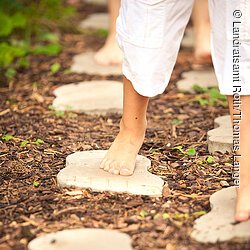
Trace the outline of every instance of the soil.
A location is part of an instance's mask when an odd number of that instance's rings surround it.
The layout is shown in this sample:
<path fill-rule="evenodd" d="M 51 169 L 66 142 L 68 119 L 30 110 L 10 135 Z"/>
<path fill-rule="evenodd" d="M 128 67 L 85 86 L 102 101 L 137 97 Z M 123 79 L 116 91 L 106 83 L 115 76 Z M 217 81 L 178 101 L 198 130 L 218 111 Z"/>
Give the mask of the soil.
<path fill-rule="evenodd" d="M 204 94 L 191 95 L 178 92 L 175 84 L 183 72 L 191 70 L 193 56 L 191 51 L 181 50 L 168 88 L 163 94 L 151 99 L 148 114 L 148 127 L 145 141 L 139 154 L 149 157 L 152 162 L 151 172 L 162 177 L 166 184 L 163 197 L 159 198 L 86 190 L 62 189 L 57 186 L 56 175 L 65 165 L 66 156 L 76 151 L 85 150 L 108 149 L 117 134 L 120 115 L 114 114 L 99 116 L 68 112 L 63 113 L 57 112 L 50 108 L 54 98 L 53 90 L 59 86 L 70 83 L 96 79 L 106 79 L 121 80 L 121 77 L 78 74 L 64 72 L 71 66 L 73 56 L 88 50 L 98 50 L 106 39 L 93 34 L 82 34 L 65 29 L 61 34 L 62 52 L 58 57 L 42 56 L 31 57 L 31 68 L 19 71 L 11 86 L 0 88 L 0 137 L 8 133 L 15 137 L 8 141 L 0 139 L 0 249 L 26 250 L 29 241 L 42 234 L 70 228 L 96 228 L 117 229 L 132 236 L 134 249 L 152 250 L 157 249 L 188 249 L 250 249 L 250 242 L 241 243 L 231 241 L 214 244 L 200 244 L 190 238 L 190 233 L 195 220 L 203 213 L 210 210 L 209 199 L 210 195 L 222 188 L 222 183 L 232 185 L 231 174 L 231 154 L 214 154 L 214 163 L 207 163 L 206 159 L 208 155 L 206 132 L 214 127 L 214 118 L 228 113 L 228 108 L 221 104 L 202 106 L 194 99 L 198 97 L 204 97 Z M 79 13 L 75 22 L 93 12 L 105 11 L 105 7 L 98 7 L 75 1 Z M 182 146 L 184 151 L 195 147 L 196 153 L 193 157 L 183 153 L 174 146 Z M 61 70 L 52 76 L 50 66 L 56 62 L 61 64 Z M 24 139 L 28 143 L 23 147 L 19 146 Z M 33 143 L 40 138 L 44 143 Z M 177 125 L 174 121 L 181 121 Z"/>

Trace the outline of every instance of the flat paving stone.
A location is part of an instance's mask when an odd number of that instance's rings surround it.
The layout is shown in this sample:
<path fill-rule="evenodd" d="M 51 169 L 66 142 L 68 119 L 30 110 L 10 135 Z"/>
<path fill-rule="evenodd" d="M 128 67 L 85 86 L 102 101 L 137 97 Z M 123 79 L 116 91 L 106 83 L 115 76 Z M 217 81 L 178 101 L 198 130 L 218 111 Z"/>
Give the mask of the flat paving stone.
<path fill-rule="evenodd" d="M 111 230 L 97 229 L 85 229 L 77 229 L 65 230 L 41 236 L 31 241 L 28 245 L 28 250 L 118 250 L 133 250 L 131 245 L 132 241 L 130 237 L 126 234 Z"/>
<path fill-rule="evenodd" d="M 111 174 L 99 168 L 101 162 L 107 151 L 105 150 L 96 150 L 92 151 L 86 151 L 73 153 L 66 158 L 66 168 L 62 169 L 57 176 L 58 185 L 62 187 L 89 188 L 98 191 L 102 191 L 125 192 L 138 195 L 161 196 L 163 188 L 164 182 L 161 178 L 148 172 L 147 170 L 151 165 L 151 161 L 145 157 L 140 155 L 137 156 L 135 172 L 132 176 L 123 176 Z"/>
<path fill-rule="evenodd" d="M 182 75 L 182 79 L 177 82 L 177 89 L 178 87 L 179 91 L 184 92 L 194 93 L 193 86 L 196 85 L 197 85 L 201 87 L 211 87 L 218 86 L 218 82 L 217 81 L 216 76 L 213 70 L 207 70 L 205 71 L 194 71 L 184 72 Z"/>
<path fill-rule="evenodd" d="M 73 63 L 70 70 L 75 73 L 81 74 L 84 73 L 92 75 L 100 75 L 104 76 L 115 75 L 121 75 L 122 73 L 122 66 L 120 65 L 109 65 L 105 66 L 97 64 L 94 59 L 95 52 L 90 51 L 88 52 L 82 53 L 77 55 L 73 57 Z"/>
<path fill-rule="evenodd" d="M 76 84 L 69 84 L 62 86 L 58 88 L 54 91 L 55 98 L 52 105 L 56 110 L 67 110 L 87 113 L 94 114 L 104 114 L 113 112 L 118 113 L 122 113 L 123 91 L 123 83 L 116 81 L 89 81 L 85 82 L 81 82 Z"/>
<path fill-rule="evenodd" d="M 236 187 L 230 187 L 221 190 L 215 193 L 210 197 L 210 201 L 212 210 L 207 214 L 197 219 L 195 222 L 194 228 L 190 236 L 197 241 L 205 243 L 214 243 L 218 242 L 231 240 L 240 241 L 250 240 L 250 221 L 235 224 L 234 215 L 235 211 L 236 197 Z"/>
<path fill-rule="evenodd" d="M 232 151 L 233 141 L 233 132 L 230 117 L 230 115 L 226 115 L 228 116 L 224 116 L 216 118 L 214 122 L 215 126 L 215 129 L 213 129 L 207 132 L 208 144 L 208 149 L 210 153 L 213 153 L 217 151 L 222 152 L 220 153 L 230 152 Z"/>
<path fill-rule="evenodd" d="M 80 22 L 79 28 L 84 30 L 89 29 L 103 29 L 108 30 L 109 28 L 109 18 L 108 13 L 95 13 L 88 16 L 88 17 Z"/>

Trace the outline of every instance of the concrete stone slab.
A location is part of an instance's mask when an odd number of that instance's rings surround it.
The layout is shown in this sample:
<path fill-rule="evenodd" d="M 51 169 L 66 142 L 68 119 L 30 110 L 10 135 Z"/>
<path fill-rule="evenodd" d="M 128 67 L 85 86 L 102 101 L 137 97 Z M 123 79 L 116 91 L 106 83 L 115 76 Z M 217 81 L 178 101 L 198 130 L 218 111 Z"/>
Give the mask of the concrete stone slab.
<path fill-rule="evenodd" d="M 218 151 L 223 153 L 232 151 L 233 141 L 233 132 L 231 124 L 230 116 L 228 115 L 229 116 L 224 116 L 216 118 L 214 122 L 215 124 L 215 129 L 213 129 L 207 132 L 208 144 L 208 149 L 210 153 L 214 153 L 214 152 Z"/>
<path fill-rule="evenodd" d="M 240 223 L 236 224 L 234 218 L 236 199 L 236 187 L 230 187 L 221 190 L 215 193 L 210 197 L 210 201 L 212 210 L 207 214 L 197 219 L 192 232 L 191 237 L 197 241 L 205 243 L 213 243 L 231 240 L 240 241 L 250 240 L 250 221 Z"/>
<path fill-rule="evenodd" d="M 193 48 L 194 44 L 194 33 L 192 28 L 187 28 L 185 31 L 185 33 L 182 40 L 181 45 L 181 47 L 185 48 L 189 48 L 189 49 Z"/>
<path fill-rule="evenodd" d="M 145 157 L 140 155 L 137 156 L 135 172 L 132 176 L 127 176 L 113 175 L 99 168 L 101 162 L 107 151 L 103 150 L 95 150 L 91 151 L 77 152 L 70 155 L 66 158 L 66 168 L 62 169 L 57 176 L 58 184 L 62 187 L 89 188 L 98 191 L 129 192 L 128 193 L 139 195 L 161 196 L 163 188 L 164 182 L 161 178 L 148 172 L 147 169 L 151 166 L 151 161 Z"/>
<path fill-rule="evenodd" d="M 89 29 L 103 29 L 108 30 L 109 28 L 109 18 L 108 13 L 95 13 L 88 16 L 88 17 L 80 22 L 79 28 L 84 30 Z"/>
<path fill-rule="evenodd" d="M 60 87 L 55 90 L 54 93 L 56 97 L 53 102 L 52 106 L 57 110 L 68 110 L 93 114 L 104 114 L 112 112 L 122 113 L 123 91 L 123 85 L 121 82 L 111 81 L 91 81 L 87 82 L 82 82 L 75 84 L 68 84 Z"/>
<path fill-rule="evenodd" d="M 85 229 L 76 229 L 66 230 L 48 234 L 37 238 L 31 241 L 28 245 L 28 250 L 118 250 L 132 250 L 131 242 L 132 242 L 131 238 L 126 234 L 116 231 L 100 229 Z"/>
<path fill-rule="evenodd" d="M 218 83 L 215 74 L 213 70 L 207 70 L 205 71 L 193 71 L 185 72 L 182 74 L 182 78 L 184 78 L 177 82 L 177 89 L 178 87 L 179 91 L 184 92 L 194 93 L 193 86 L 196 85 L 200 86 L 201 87 L 213 87 L 218 85 Z"/>
<path fill-rule="evenodd" d="M 84 73 L 92 75 L 100 75 L 104 76 L 115 75 L 121 75 L 122 73 L 122 66 L 120 65 L 109 65 L 105 66 L 97 64 L 94 59 L 95 52 L 87 52 L 79 54 L 73 57 L 73 63 L 70 70 L 75 73 L 79 74 Z"/>

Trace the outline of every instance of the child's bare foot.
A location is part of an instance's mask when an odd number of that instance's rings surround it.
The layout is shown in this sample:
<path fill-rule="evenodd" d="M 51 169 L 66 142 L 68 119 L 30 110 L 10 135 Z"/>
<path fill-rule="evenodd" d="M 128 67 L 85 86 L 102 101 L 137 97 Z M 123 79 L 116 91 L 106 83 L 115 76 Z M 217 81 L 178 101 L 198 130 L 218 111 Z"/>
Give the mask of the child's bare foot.
<path fill-rule="evenodd" d="M 95 60 L 98 64 L 107 66 L 108 65 L 118 65 L 122 63 L 122 53 L 118 45 L 115 40 L 116 39 L 108 39 L 105 44 L 95 55 Z"/>
<path fill-rule="evenodd" d="M 111 146 L 107 154 L 99 167 L 105 171 L 112 173 L 111 174 L 128 176 L 133 174 L 135 167 L 136 157 L 142 145 L 145 135 L 146 125 L 142 124 L 134 129 L 133 130 L 129 129 L 124 126 L 123 121 L 121 121 L 120 126 L 120 131 L 115 140 Z"/>
<path fill-rule="evenodd" d="M 194 61 L 192 67 L 197 70 L 212 66 L 212 60 L 210 46 L 210 40 L 209 31 L 205 32 L 204 30 L 201 34 L 197 34 L 196 37 L 196 39 L 194 51 Z"/>
<path fill-rule="evenodd" d="M 245 180 L 241 180 L 241 183 L 240 188 L 237 188 L 237 201 L 235 218 L 237 222 L 238 221 L 241 222 L 246 221 L 250 219 L 250 176 L 244 181 Z"/>
<path fill-rule="evenodd" d="M 240 186 L 237 190 L 237 202 L 236 207 L 235 220 L 241 222 L 246 221 L 250 219 L 250 171 L 249 166 L 250 158 L 249 154 L 248 154 L 242 150 L 242 155 L 239 161 L 240 163 Z M 250 147 L 249 143 L 246 143 L 246 140 L 242 140 L 241 142 L 244 147 L 245 150 L 249 151 Z"/>

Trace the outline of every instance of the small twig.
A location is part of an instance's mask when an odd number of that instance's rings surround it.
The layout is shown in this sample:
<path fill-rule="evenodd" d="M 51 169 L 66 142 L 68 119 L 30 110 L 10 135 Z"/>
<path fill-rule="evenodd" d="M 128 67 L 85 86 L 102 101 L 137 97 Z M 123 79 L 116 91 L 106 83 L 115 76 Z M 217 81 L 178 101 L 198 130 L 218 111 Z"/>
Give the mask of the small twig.
<path fill-rule="evenodd" d="M 10 111 L 9 107 L 8 109 L 4 110 L 1 112 L 0 111 L 0 116 L 2 116 L 10 112 Z"/>
<path fill-rule="evenodd" d="M 68 208 L 67 208 L 57 212 L 54 212 L 54 215 L 57 216 L 58 216 L 64 213 L 77 210 L 84 212 L 86 211 L 86 209 L 82 207 L 70 207 Z"/>

